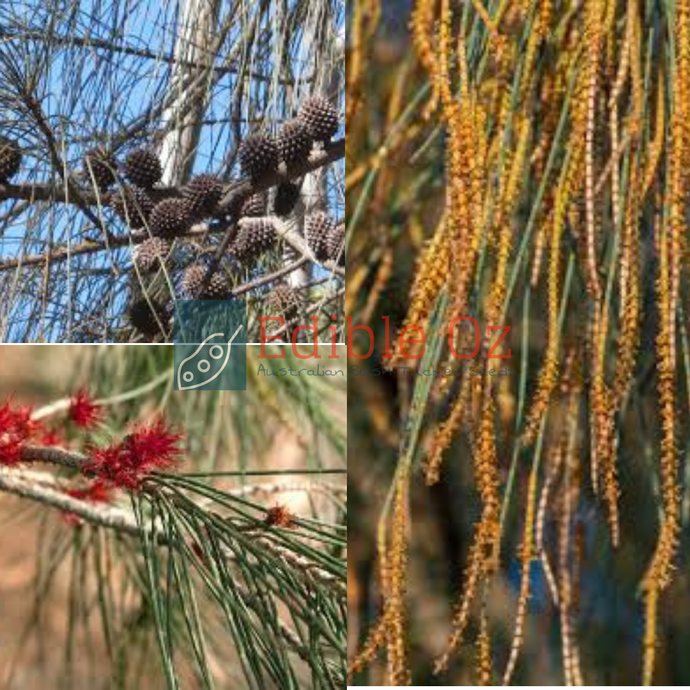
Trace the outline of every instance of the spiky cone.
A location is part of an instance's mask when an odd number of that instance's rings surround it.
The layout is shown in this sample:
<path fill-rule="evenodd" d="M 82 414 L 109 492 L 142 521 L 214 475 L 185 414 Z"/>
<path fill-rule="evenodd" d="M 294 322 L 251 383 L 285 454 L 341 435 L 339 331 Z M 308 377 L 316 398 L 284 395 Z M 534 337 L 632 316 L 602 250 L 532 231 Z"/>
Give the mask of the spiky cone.
<path fill-rule="evenodd" d="M 134 230 L 145 227 L 149 219 L 154 208 L 154 202 L 144 190 L 135 186 L 126 186 L 112 196 L 110 204 L 115 213 Z"/>
<path fill-rule="evenodd" d="M 327 238 L 327 250 L 328 260 L 337 261 L 344 266 L 345 260 L 344 244 L 345 238 L 345 227 L 343 222 L 339 224 L 334 224 Z"/>
<path fill-rule="evenodd" d="M 308 215 L 305 220 L 305 236 L 309 247 L 314 254 L 317 260 L 322 261 L 329 259 L 329 236 L 333 229 L 334 223 L 332 219 L 323 211 L 317 211 Z"/>
<path fill-rule="evenodd" d="M 20 147 L 14 142 L 4 137 L 0 137 L 0 183 L 7 183 L 19 171 L 22 160 L 22 153 Z"/>
<path fill-rule="evenodd" d="M 208 284 L 202 293 L 202 298 L 210 300 L 221 300 L 227 298 L 230 290 L 230 287 L 226 278 L 220 271 L 216 271 L 210 278 Z"/>
<path fill-rule="evenodd" d="M 168 309 L 161 303 L 151 298 L 148 301 L 142 297 L 132 302 L 129 307 L 128 311 L 128 315 L 131 325 L 142 335 L 150 340 L 161 334 L 161 326 L 165 329 L 167 329 L 170 316 Z"/>
<path fill-rule="evenodd" d="M 265 134 L 251 134 L 241 144 L 239 148 L 239 154 L 241 167 L 243 174 L 250 176 L 252 179 L 256 179 L 268 173 L 276 170 L 278 166 L 279 156 L 278 144 L 272 136 Z"/>
<path fill-rule="evenodd" d="M 99 189 L 104 190 L 111 186 L 116 180 L 116 174 L 117 164 L 112 154 L 100 148 L 91 149 L 85 153 L 83 161 L 84 169 L 86 175 L 89 181 L 93 182 Z"/>
<path fill-rule="evenodd" d="M 240 209 L 240 218 L 249 217 L 263 217 L 267 215 L 267 211 L 266 194 L 264 192 L 253 194 L 246 198 Z"/>
<path fill-rule="evenodd" d="M 133 259 L 138 269 L 143 272 L 150 272 L 158 268 L 159 263 L 163 263 L 170 251 L 171 247 L 170 243 L 166 239 L 159 237 L 152 237 L 147 239 L 133 249 Z"/>
<path fill-rule="evenodd" d="M 304 101 L 300 109 L 298 116 L 299 120 L 304 124 L 314 140 L 324 142 L 330 141 L 337 131 L 339 123 L 338 113 L 335 107 L 325 98 L 321 96 L 312 96 Z"/>
<path fill-rule="evenodd" d="M 281 283 L 276 285 L 268 297 L 268 305 L 276 312 L 283 316 L 288 323 L 297 317 L 299 310 L 299 301 L 296 292 L 287 284 Z"/>
<path fill-rule="evenodd" d="M 185 296 L 190 299 L 206 299 L 210 300 L 227 298 L 229 291 L 229 285 L 224 275 L 219 271 L 214 272 L 210 277 L 206 285 L 204 285 L 207 273 L 207 266 L 202 263 L 195 263 L 188 267 L 183 274 L 182 283 L 182 289 Z"/>
<path fill-rule="evenodd" d="M 186 268 L 183 274 L 181 283 L 182 291 L 185 297 L 189 299 L 199 299 L 203 284 L 207 271 L 207 267 L 201 263 L 195 263 Z"/>
<path fill-rule="evenodd" d="M 162 174 L 162 167 L 158 157 L 150 148 L 142 148 L 131 151 L 126 158 L 124 166 L 125 176 L 134 184 L 143 188 L 150 188 L 160 181 Z"/>
<path fill-rule="evenodd" d="M 154 208 L 149 219 L 149 224 L 151 232 L 154 236 L 169 238 L 177 237 L 183 234 L 191 227 L 193 220 L 187 201 L 179 198 L 161 200 Z"/>
<path fill-rule="evenodd" d="M 274 200 L 274 213 L 279 216 L 284 217 L 289 215 L 294 209 L 300 196 L 300 186 L 291 182 L 278 184 Z"/>
<path fill-rule="evenodd" d="M 241 261 L 249 260 L 257 257 L 272 248 L 276 239 L 276 234 L 272 222 L 266 218 L 247 218 L 242 220 L 237 236 L 230 249 L 230 253 Z"/>
<path fill-rule="evenodd" d="M 298 118 L 294 118 L 284 123 L 280 129 L 277 139 L 280 160 L 285 163 L 288 169 L 306 161 L 311 151 L 313 141 L 311 135 L 304 122 Z"/>
<path fill-rule="evenodd" d="M 184 190 L 183 196 L 187 203 L 193 217 L 200 220 L 213 215 L 223 195 L 223 184 L 216 176 L 209 174 L 200 174 L 191 179 Z"/>

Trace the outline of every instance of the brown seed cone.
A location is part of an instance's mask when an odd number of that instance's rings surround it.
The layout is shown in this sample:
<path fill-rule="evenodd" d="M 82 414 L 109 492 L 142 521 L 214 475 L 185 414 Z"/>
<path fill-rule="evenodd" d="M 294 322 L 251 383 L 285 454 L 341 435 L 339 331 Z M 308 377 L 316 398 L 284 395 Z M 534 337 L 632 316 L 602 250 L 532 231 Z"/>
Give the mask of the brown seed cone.
<path fill-rule="evenodd" d="M 344 265 L 345 261 L 344 243 L 345 239 L 345 229 L 344 222 L 340 224 L 334 224 L 332 229 L 328 236 L 327 243 L 327 250 L 328 258 L 333 261 L 338 260 L 340 264 Z"/>
<path fill-rule="evenodd" d="M 323 261 L 329 258 L 329 236 L 333 229 L 334 225 L 333 221 L 324 211 L 317 211 L 307 216 L 305 222 L 305 236 L 309 247 L 319 261 Z"/>
<path fill-rule="evenodd" d="M 183 292 L 188 299 L 224 299 L 228 296 L 229 286 L 227 281 L 223 274 L 217 271 L 212 274 L 206 286 L 204 284 L 207 272 L 207 266 L 202 263 L 195 263 L 188 267 L 183 274 L 182 283 Z"/>
<path fill-rule="evenodd" d="M 305 125 L 314 140 L 326 142 L 330 141 L 337 131 L 339 123 L 338 113 L 334 106 L 325 98 L 321 96 L 312 96 L 304 101 L 300 109 L 298 117 Z"/>
<path fill-rule="evenodd" d="M 211 277 L 207 286 L 202 295 L 203 299 L 213 300 L 226 299 L 230 290 L 229 285 L 224 275 L 217 270 Z"/>
<path fill-rule="evenodd" d="M 308 129 L 302 120 L 295 118 L 284 123 L 279 132 L 277 140 L 280 160 L 284 162 L 289 168 L 307 160 L 311 151 L 312 145 L 312 138 Z"/>
<path fill-rule="evenodd" d="M 151 149 L 145 148 L 141 148 L 133 151 L 126 157 L 124 168 L 126 177 L 134 184 L 143 188 L 150 188 L 160 181 L 162 174 L 162 167 L 159 158 Z"/>
<path fill-rule="evenodd" d="M 129 224 L 130 228 L 135 230 L 145 227 L 152 212 L 154 207 L 154 203 L 145 190 L 135 186 L 125 186 L 111 197 L 110 205 L 118 216 L 124 221 Z"/>
<path fill-rule="evenodd" d="M 22 160 L 22 153 L 20 147 L 14 142 L 4 137 L 0 136 L 0 183 L 6 183 L 19 171 Z"/>
<path fill-rule="evenodd" d="M 261 217 L 266 216 L 267 212 L 266 193 L 257 193 L 249 196 L 242 204 L 240 212 L 240 217 Z"/>
<path fill-rule="evenodd" d="M 95 183 L 99 189 L 104 190 L 111 186 L 117 180 L 116 176 L 117 164 L 112 154 L 101 148 L 95 148 L 87 151 L 84 156 L 83 163 L 85 173 L 89 182 Z"/>
<path fill-rule="evenodd" d="M 179 236 L 186 232 L 191 226 L 193 222 L 189 207 L 185 199 L 172 198 L 163 200 L 156 205 L 153 210 L 150 217 L 150 230 L 153 235 L 167 238 L 171 238 Z"/>
<path fill-rule="evenodd" d="M 170 251 L 171 245 L 166 239 L 159 237 L 152 237 L 147 239 L 133 249 L 133 259 L 140 271 L 144 272 L 148 272 L 156 270 L 159 264 L 164 262 Z"/>
<path fill-rule="evenodd" d="M 250 260 L 269 250 L 275 244 L 276 234 L 273 225 L 269 219 L 259 218 L 247 219 L 240 227 L 236 238 L 230 249 L 230 253 L 236 257 L 241 261 Z"/>
<path fill-rule="evenodd" d="M 161 334 L 161 325 L 167 330 L 170 314 L 168 309 L 162 304 L 156 300 L 150 299 L 151 304 L 143 297 L 131 303 L 128 310 L 128 316 L 132 326 L 144 336 L 150 340 Z"/>
<path fill-rule="evenodd" d="M 273 290 L 268 297 L 268 305 L 275 311 L 281 314 L 288 322 L 297 316 L 299 309 L 299 301 L 296 293 L 289 285 L 282 283 L 275 285 Z"/>
<path fill-rule="evenodd" d="M 253 178 L 257 178 L 269 172 L 275 171 L 278 165 L 279 155 L 278 146 L 276 141 L 272 136 L 264 134 L 251 134 L 241 144 L 239 148 L 239 154 L 242 172 L 247 175 Z"/>
<path fill-rule="evenodd" d="M 209 174 L 200 174 L 191 179 L 184 191 L 183 195 L 187 202 L 191 213 L 196 218 L 201 219 L 213 215 L 223 195 L 223 184 L 216 176 Z"/>

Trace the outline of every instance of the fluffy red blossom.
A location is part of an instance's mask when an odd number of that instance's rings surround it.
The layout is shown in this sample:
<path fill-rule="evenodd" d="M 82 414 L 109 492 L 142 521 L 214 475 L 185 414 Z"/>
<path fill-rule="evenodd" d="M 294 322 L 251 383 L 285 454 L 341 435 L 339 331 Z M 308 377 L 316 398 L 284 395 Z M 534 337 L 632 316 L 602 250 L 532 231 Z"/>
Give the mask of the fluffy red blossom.
<path fill-rule="evenodd" d="M 290 529 L 294 527 L 293 516 L 287 507 L 278 503 L 272 508 L 268 509 L 263 523 L 267 526 L 276 526 Z"/>
<path fill-rule="evenodd" d="M 83 501 L 95 503 L 101 503 L 110 502 L 112 495 L 110 487 L 105 484 L 102 480 L 98 479 L 86 487 L 77 489 L 68 489 L 65 493 L 72 497 Z M 83 522 L 79 516 L 71 512 L 64 512 L 63 517 L 68 524 L 75 526 L 79 526 Z"/>
<path fill-rule="evenodd" d="M 31 419 L 31 407 L 13 407 L 9 400 L 0 409 L 0 465 L 16 465 L 20 460 L 22 446 L 40 431 L 41 425 Z"/>
<path fill-rule="evenodd" d="M 97 503 L 110 502 L 112 495 L 111 489 L 106 483 L 98 479 L 86 487 L 77 489 L 68 489 L 65 493 L 70 496 L 77 499 Z"/>
<path fill-rule="evenodd" d="M 144 475 L 154 470 L 170 468 L 183 452 L 178 445 L 183 435 L 172 432 L 161 418 L 152 424 L 140 426 L 135 429 L 120 442 L 112 444 L 104 448 L 96 448 L 91 450 L 92 462 L 84 466 L 84 473 L 95 475 L 113 486 L 134 490 L 138 488 Z"/>
<path fill-rule="evenodd" d="M 82 389 L 75 394 L 71 401 L 68 413 L 70 419 L 78 426 L 84 428 L 90 428 L 103 419 L 103 411 L 101 406 L 95 403 L 86 391 Z"/>
<path fill-rule="evenodd" d="M 37 439 L 38 444 L 45 446 L 60 446 L 65 447 L 67 446 L 67 442 L 63 434 L 61 429 L 55 428 L 47 428 Z"/>

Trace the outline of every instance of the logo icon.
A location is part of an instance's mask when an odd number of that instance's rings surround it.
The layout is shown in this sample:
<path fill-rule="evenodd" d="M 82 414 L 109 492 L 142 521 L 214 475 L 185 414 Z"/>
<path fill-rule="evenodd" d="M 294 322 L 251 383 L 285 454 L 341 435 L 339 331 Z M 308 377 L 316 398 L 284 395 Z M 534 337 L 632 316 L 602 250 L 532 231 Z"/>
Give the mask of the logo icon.
<path fill-rule="evenodd" d="M 205 390 L 246 390 L 246 305 L 244 301 L 234 300 L 219 301 L 201 300 L 180 300 L 175 303 L 174 356 L 175 367 L 174 388 L 181 391 L 196 389 Z"/>
<path fill-rule="evenodd" d="M 184 366 L 187 362 L 193 360 L 211 338 L 218 337 L 224 337 L 224 333 L 216 333 L 209 336 L 200 344 L 195 352 L 181 362 L 177 368 L 177 390 L 187 390 L 197 388 L 209 383 L 222 373 L 229 360 L 232 344 L 235 338 L 242 329 L 241 324 L 227 343 L 227 349 L 224 356 L 223 346 L 217 343 L 209 347 L 209 355 L 211 359 L 218 360 L 224 357 L 224 360 L 216 373 L 201 382 L 192 384 L 191 383 L 196 377 L 195 372 L 190 369 L 183 372 Z M 202 373 L 208 373 L 211 368 L 210 360 L 204 359 L 200 359 L 196 364 L 197 370 Z M 182 379 L 186 383 L 190 385 L 182 385 Z"/>

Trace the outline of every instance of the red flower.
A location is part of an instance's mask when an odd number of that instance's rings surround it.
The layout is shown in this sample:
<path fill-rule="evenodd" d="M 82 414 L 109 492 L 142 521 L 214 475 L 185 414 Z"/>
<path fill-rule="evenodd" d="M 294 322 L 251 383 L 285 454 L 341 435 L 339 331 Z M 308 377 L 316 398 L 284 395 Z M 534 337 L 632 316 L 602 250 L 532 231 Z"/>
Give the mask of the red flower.
<path fill-rule="evenodd" d="M 70 496 L 77 499 L 89 502 L 97 503 L 110 502 L 112 497 L 111 490 L 102 480 L 97 479 L 87 487 L 78 489 L 68 489 L 65 493 Z"/>
<path fill-rule="evenodd" d="M 103 448 L 92 449 L 92 462 L 85 466 L 83 471 L 88 474 L 93 474 L 114 486 L 134 490 L 138 488 L 143 476 L 153 470 L 167 468 L 173 465 L 182 452 L 178 445 L 183 436 L 171 431 L 161 418 L 151 425 L 138 427 L 120 442 Z"/>
<path fill-rule="evenodd" d="M 64 492 L 73 498 L 88 502 L 97 503 L 103 503 L 110 502 L 112 497 L 110 488 L 101 479 L 97 479 L 86 488 L 70 489 Z M 65 510 L 63 516 L 67 523 L 74 526 L 78 526 L 84 523 L 80 517 L 74 513 Z"/>
<path fill-rule="evenodd" d="M 287 507 L 280 504 L 278 504 L 268 510 L 264 519 L 264 524 L 267 526 L 276 526 L 290 529 L 294 527 L 293 516 Z"/>
<path fill-rule="evenodd" d="M 102 407 L 94 402 L 85 390 L 80 389 L 72 399 L 68 413 L 70 419 L 78 426 L 84 428 L 90 428 L 102 420 L 103 416 Z"/>
<path fill-rule="evenodd" d="M 20 460 L 22 446 L 40 430 L 40 423 L 31 420 L 31 407 L 21 407 L 13 408 L 9 400 L 0 409 L 0 465 L 16 465 Z"/>
<path fill-rule="evenodd" d="M 66 447 L 67 443 L 61 430 L 57 428 L 47 428 L 37 439 L 38 443 L 43 446 L 57 446 Z"/>

